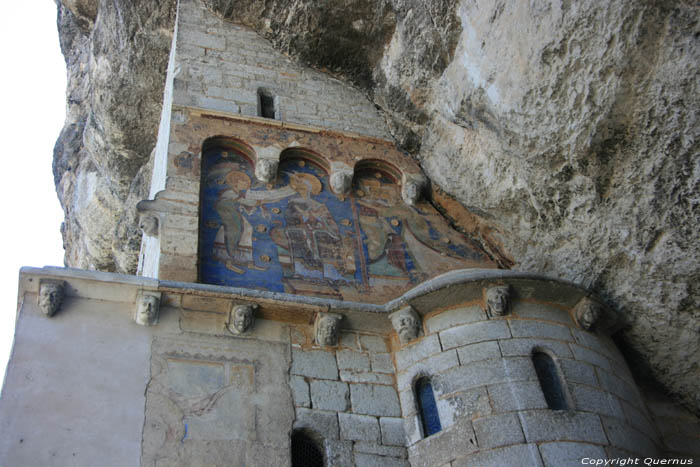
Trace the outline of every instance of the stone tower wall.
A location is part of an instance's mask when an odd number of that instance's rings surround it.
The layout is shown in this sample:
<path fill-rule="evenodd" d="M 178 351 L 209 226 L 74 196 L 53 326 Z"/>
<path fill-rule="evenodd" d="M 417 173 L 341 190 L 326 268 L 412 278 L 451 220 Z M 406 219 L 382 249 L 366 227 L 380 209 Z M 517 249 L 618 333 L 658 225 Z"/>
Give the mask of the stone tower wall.
<path fill-rule="evenodd" d="M 397 384 L 406 431 L 409 460 L 415 466 L 454 465 L 536 465 L 555 466 L 587 457 L 596 458 L 658 455 L 658 436 L 631 374 L 622 356 L 607 336 L 578 329 L 567 311 L 560 307 L 531 300 L 514 302 L 512 315 L 488 319 L 481 302 L 467 302 L 429 312 L 424 319 L 424 337 L 402 347 L 396 352 Z M 531 357 L 534 349 L 544 350 L 554 357 L 563 376 L 574 410 L 556 411 L 547 407 Z M 414 389 L 414 381 L 421 376 L 431 377 L 443 431 L 428 437 L 423 436 Z"/>

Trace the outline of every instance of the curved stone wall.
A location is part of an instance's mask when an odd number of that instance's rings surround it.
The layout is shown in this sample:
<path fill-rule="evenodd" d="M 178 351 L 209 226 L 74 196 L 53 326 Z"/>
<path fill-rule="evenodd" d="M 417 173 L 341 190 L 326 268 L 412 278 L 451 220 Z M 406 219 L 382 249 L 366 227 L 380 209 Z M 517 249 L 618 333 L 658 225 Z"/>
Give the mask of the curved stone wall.
<path fill-rule="evenodd" d="M 574 321 L 572 308 L 582 295 L 582 291 L 551 281 L 494 279 L 475 281 L 443 287 L 415 299 L 412 304 L 423 319 L 422 334 L 404 346 L 396 341 L 395 357 L 397 381 L 410 461 L 412 466 L 459 465 L 562 465 L 585 457 L 596 458 L 658 455 L 658 439 L 633 378 L 622 356 L 604 330 L 593 332 L 581 330 Z M 532 360 L 533 351 L 543 351 L 552 356 L 564 381 L 564 390 L 571 410 L 552 410 L 548 408 Z M 424 436 L 414 389 L 415 380 L 426 376 L 431 378 L 442 430 L 430 436 Z M 484 291 L 492 285 L 510 285 L 510 311 L 504 316 L 490 316 L 485 310 Z M 601 328 L 611 320 L 608 313 L 597 325 Z"/>

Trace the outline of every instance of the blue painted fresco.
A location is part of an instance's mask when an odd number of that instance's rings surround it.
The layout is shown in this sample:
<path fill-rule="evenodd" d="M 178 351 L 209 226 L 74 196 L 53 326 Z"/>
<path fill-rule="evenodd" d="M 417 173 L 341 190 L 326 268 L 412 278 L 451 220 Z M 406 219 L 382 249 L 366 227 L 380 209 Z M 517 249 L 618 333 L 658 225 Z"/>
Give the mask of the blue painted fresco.
<path fill-rule="evenodd" d="M 421 281 L 448 270 L 469 267 L 485 259 L 481 251 L 465 237 L 451 229 L 429 204 L 412 208 L 401 201 L 399 187 L 389 175 L 379 170 L 369 170 L 356 174 L 350 195 L 342 199 L 331 192 L 326 171 L 311 160 L 297 157 L 281 160 L 276 184 L 262 184 L 255 179 L 252 163 L 235 152 L 225 149 L 211 149 L 203 156 L 200 249 L 200 277 L 202 282 L 281 292 L 319 295 L 362 301 L 376 301 L 394 297 Z"/>

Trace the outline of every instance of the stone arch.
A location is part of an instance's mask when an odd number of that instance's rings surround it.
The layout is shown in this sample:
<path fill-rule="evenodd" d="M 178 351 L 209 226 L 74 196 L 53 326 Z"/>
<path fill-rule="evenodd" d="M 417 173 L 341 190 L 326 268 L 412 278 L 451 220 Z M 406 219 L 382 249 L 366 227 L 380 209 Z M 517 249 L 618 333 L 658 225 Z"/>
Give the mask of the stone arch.
<path fill-rule="evenodd" d="M 363 159 L 356 163 L 353 169 L 355 175 L 365 172 L 372 171 L 377 171 L 381 172 L 390 178 L 393 183 L 399 184 L 402 179 L 403 174 L 401 170 L 389 162 L 377 159 Z"/>
<path fill-rule="evenodd" d="M 323 156 L 317 152 L 307 148 L 299 147 L 295 147 L 293 148 L 287 148 L 281 152 L 279 158 L 280 164 L 293 160 L 298 160 L 312 163 L 323 170 L 326 175 L 330 174 L 330 164 L 326 157 Z"/>
<path fill-rule="evenodd" d="M 202 144 L 202 155 L 208 150 L 215 148 L 229 149 L 234 151 L 246 159 L 249 163 L 254 164 L 257 158 L 254 148 L 242 140 L 233 137 L 221 135 L 217 135 L 206 138 Z"/>

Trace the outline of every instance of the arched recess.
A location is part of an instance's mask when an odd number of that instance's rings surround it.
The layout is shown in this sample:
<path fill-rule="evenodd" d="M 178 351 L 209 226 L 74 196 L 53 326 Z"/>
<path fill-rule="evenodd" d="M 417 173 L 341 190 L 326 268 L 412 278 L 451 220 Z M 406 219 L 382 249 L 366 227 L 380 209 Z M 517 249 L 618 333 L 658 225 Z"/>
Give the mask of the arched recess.
<path fill-rule="evenodd" d="M 547 350 L 540 348 L 534 348 L 531 356 L 542 392 L 549 409 L 556 410 L 571 410 L 572 408 L 565 381 L 559 368 L 553 356 Z"/>
<path fill-rule="evenodd" d="M 375 174 L 379 173 L 386 178 L 388 182 L 398 184 L 402 177 L 402 172 L 395 166 L 385 161 L 377 159 L 366 159 L 356 162 L 354 169 L 355 177 L 363 176 L 369 174 Z"/>
<path fill-rule="evenodd" d="M 330 164 L 326 158 L 318 153 L 312 150 L 304 148 L 287 148 L 280 153 L 280 167 L 287 164 L 293 163 L 293 161 L 302 161 L 314 165 L 322 170 L 325 176 L 329 175 L 330 171 Z"/>
<path fill-rule="evenodd" d="M 324 463 L 323 448 L 322 450 L 323 441 L 321 437 L 315 433 L 304 430 L 294 430 L 291 439 L 291 463 L 292 467 L 324 467 Z"/>
<path fill-rule="evenodd" d="M 424 437 L 427 437 L 440 431 L 442 428 L 431 380 L 428 376 L 422 376 L 415 381 L 414 388 L 414 392 Z"/>
<path fill-rule="evenodd" d="M 236 204 L 255 183 L 254 169 L 255 153 L 254 149 L 241 140 L 223 136 L 216 136 L 205 139 L 202 146 L 200 189 L 198 257 L 198 282 L 225 285 L 229 282 L 226 277 L 227 271 L 236 272 L 240 270 L 235 263 L 244 259 L 252 253 L 251 245 L 241 245 L 240 238 L 244 231 L 244 222 L 238 213 Z"/>

